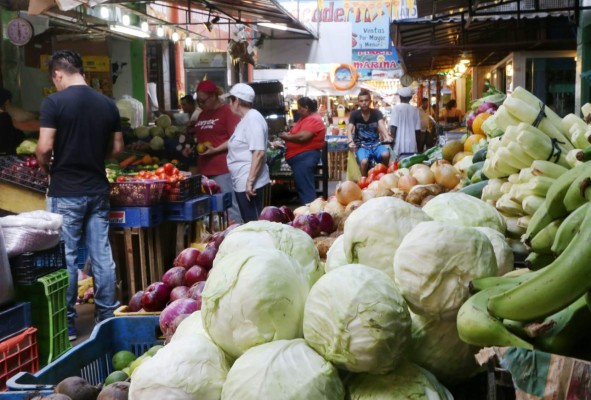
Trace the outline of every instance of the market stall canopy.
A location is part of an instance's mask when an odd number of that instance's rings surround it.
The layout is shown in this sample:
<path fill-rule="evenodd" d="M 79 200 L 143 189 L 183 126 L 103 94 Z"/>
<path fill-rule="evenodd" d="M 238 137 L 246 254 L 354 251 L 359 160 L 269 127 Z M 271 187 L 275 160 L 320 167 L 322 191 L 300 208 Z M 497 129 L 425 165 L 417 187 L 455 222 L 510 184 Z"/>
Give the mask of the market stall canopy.
<path fill-rule="evenodd" d="M 554 1 L 513 0 L 497 1 L 453 0 L 438 1 L 417 0 L 418 18 L 394 21 L 390 28 L 391 37 L 405 71 L 417 77 L 426 77 L 450 70 L 462 58 L 468 58 L 473 66 L 495 65 L 512 51 L 574 50 L 576 49 L 576 22 L 580 11 L 591 7 L 583 7 L 578 0 Z"/>

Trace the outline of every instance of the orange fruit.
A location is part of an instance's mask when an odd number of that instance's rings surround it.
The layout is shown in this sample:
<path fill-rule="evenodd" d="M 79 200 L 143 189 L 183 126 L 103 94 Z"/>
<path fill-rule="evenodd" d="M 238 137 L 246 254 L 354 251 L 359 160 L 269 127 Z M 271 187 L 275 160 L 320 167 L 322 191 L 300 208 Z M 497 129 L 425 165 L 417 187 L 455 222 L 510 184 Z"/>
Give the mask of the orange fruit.
<path fill-rule="evenodd" d="M 486 135 L 474 134 L 468 137 L 464 143 L 464 151 L 467 152 L 472 152 L 472 145 L 478 143 L 483 139 L 486 140 Z"/>
<path fill-rule="evenodd" d="M 486 134 L 482 129 L 482 125 L 484 121 L 492 115 L 493 114 L 491 114 L 487 112 L 483 112 L 483 113 L 478 114 L 475 118 L 472 125 L 472 131 L 474 134 L 487 136 L 486 135 Z"/>

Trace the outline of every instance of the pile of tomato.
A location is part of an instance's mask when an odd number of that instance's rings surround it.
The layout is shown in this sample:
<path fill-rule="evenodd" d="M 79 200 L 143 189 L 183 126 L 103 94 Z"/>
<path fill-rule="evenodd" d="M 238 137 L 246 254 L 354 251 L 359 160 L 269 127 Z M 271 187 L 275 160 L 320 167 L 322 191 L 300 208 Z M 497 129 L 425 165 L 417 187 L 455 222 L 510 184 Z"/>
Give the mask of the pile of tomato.
<path fill-rule="evenodd" d="M 362 176 L 357 182 L 358 186 L 362 189 L 367 188 L 372 182 L 377 181 L 383 176 L 388 173 L 392 173 L 398 169 L 398 162 L 393 160 L 388 167 L 381 163 L 376 164 L 374 167 L 369 170 L 367 176 Z"/>
<path fill-rule="evenodd" d="M 154 180 L 163 180 L 169 183 L 175 183 L 186 178 L 184 175 L 180 173 L 179 169 L 175 167 L 173 163 L 167 163 L 154 170 L 145 170 L 143 169 L 138 171 L 134 174 L 128 175 L 119 175 L 116 179 L 117 182 L 139 181 Z"/>

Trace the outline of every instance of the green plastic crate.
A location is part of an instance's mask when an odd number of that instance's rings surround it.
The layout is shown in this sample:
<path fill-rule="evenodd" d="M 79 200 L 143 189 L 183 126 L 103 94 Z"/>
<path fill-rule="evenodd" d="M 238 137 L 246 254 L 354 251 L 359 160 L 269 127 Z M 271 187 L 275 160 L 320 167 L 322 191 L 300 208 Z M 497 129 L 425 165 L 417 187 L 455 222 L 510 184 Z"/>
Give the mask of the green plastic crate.
<path fill-rule="evenodd" d="M 39 351 L 39 361 L 41 366 L 47 365 L 69 349 L 71 345 L 68 337 L 67 306 L 66 294 L 69 280 L 68 270 L 60 270 L 37 279 L 36 283 L 32 285 L 15 285 L 18 300 L 31 302 L 32 316 L 32 323 L 38 330 L 37 335 Z"/>

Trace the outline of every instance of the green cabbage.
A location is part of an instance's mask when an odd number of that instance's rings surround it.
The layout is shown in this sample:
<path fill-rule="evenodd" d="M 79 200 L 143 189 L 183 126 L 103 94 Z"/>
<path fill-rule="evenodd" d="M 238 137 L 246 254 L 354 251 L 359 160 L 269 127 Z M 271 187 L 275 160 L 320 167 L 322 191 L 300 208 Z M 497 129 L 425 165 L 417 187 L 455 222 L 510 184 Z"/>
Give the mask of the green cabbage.
<path fill-rule="evenodd" d="M 26 140 L 22 141 L 16 149 L 16 154 L 21 155 L 26 155 L 35 154 L 37 144 L 37 140 L 35 139 L 24 139 Z"/>
<path fill-rule="evenodd" d="M 263 249 L 274 248 L 283 252 L 294 259 L 301 265 L 311 287 L 324 272 L 320 264 L 320 258 L 313 241 L 308 234 L 299 229 L 283 224 L 267 221 L 253 221 L 240 226 L 231 231 L 222 242 L 217 253 L 214 265 L 228 255 L 234 253 L 236 249 L 249 248 L 259 248 Z"/>
<path fill-rule="evenodd" d="M 480 349 L 464 342 L 458 336 L 456 320 L 442 320 L 419 315 L 411 312 L 412 325 L 411 330 L 412 337 L 408 357 L 411 361 L 433 373 L 442 383 L 449 385 L 454 385 L 467 380 L 483 370 L 473 357 Z"/>
<path fill-rule="evenodd" d="M 344 225 L 344 250 L 349 263 L 358 263 L 379 269 L 386 273 L 393 279 L 392 263 L 398 247 L 406 234 L 412 230 L 418 223 L 432 219 L 420 209 L 400 199 L 392 197 L 379 197 L 367 201 L 349 215 Z"/>
<path fill-rule="evenodd" d="M 157 118 L 155 122 L 156 126 L 160 127 L 164 129 L 169 127 L 172 125 L 172 121 L 170 117 L 166 114 L 162 114 Z"/>
<path fill-rule="evenodd" d="M 487 227 L 495 229 L 504 234 L 506 229 L 506 225 L 504 220 L 500 213 L 491 205 L 475 197 L 459 192 L 450 192 L 439 195 L 432 199 L 423 207 L 423 211 L 430 216 L 433 220 L 449 222 L 465 226 L 474 227 Z"/>
<path fill-rule="evenodd" d="M 486 235 L 474 228 L 436 221 L 421 222 L 409 233 L 403 239 L 394 258 L 394 269 L 395 281 L 412 311 L 418 314 L 438 318 L 455 319 L 458 309 L 469 296 L 468 286 L 470 281 L 477 278 L 497 275 L 497 265 L 493 247 Z"/>
<path fill-rule="evenodd" d="M 344 250 L 343 244 L 344 240 L 344 236 L 340 234 L 335 240 L 329 249 L 327 253 L 325 268 L 325 272 L 328 272 L 336 268 L 349 264 L 346 257 Z"/>
<path fill-rule="evenodd" d="M 172 341 L 159 350 L 154 356 L 141 363 L 133 372 L 133 380 L 130 385 L 129 394 L 129 400 L 162 399 L 189 400 L 197 399 L 204 400 L 220 400 L 221 391 L 229 369 L 229 364 L 223 352 L 205 335 L 197 335 L 181 340 Z"/>
<path fill-rule="evenodd" d="M 207 336 L 207 332 L 205 330 L 203 326 L 201 311 L 199 310 L 194 312 L 184 319 L 177 327 L 170 341 L 182 340 L 180 339 L 191 338 L 195 335 L 202 334 Z"/>
<path fill-rule="evenodd" d="M 359 374 L 352 376 L 347 385 L 348 399 L 355 400 L 453 400 L 451 393 L 428 371 L 416 365 L 409 362 L 405 362 L 394 371 L 385 375 Z"/>
<path fill-rule="evenodd" d="M 221 395 L 221 400 L 269 400 L 273 399 L 306 400 L 318 399 L 329 400 L 343 400 L 345 395 L 343 386 L 335 367 L 320 356 L 301 339 L 293 340 L 279 340 L 254 347 L 245 352 L 233 365 L 228 374 Z"/>
<path fill-rule="evenodd" d="M 385 373 L 394 369 L 402 357 L 410 337 L 410 319 L 409 312 L 403 298 L 391 279 L 383 272 L 373 268 L 358 264 L 350 264 L 338 268 L 322 276 L 312 288 L 307 298 L 304 313 L 304 337 L 309 345 L 327 360 L 344 369 L 354 372 Z"/>
<path fill-rule="evenodd" d="M 149 129 L 150 136 L 155 137 L 162 137 L 162 139 L 165 135 L 164 130 L 164 128 L 158 126 L 154 126 Z"/>
<path fill-rule="evenodd" d="M 149 137 L 150 137 L 150 128 L 145 126 L 140 126 L 136 128 L 135 128 L 133 132 L 138 139 L 145 139 Z"/>
<path fill-rule="evenodd" d="M 502 233 L 494 229 L 486 227 L 477 227 L 476 229 L 485 234 L 490 241 L 493 247 L 497 263 L 497 275 L 501 276 L 514 269 L 514 253 L 512 248 Z"/>
<path fill-rule="evenodd" d="M 266 249 L 253 248 L 235 248 L 233 254 L 229 254 L 220 260 L 216 258 L 215 267 L 211 270 L 202 294 L 202 305 L 201 310 L 205 329 L 217 345 L 234 358 L 238 357 L 251 347 L 275 340 L 302 337 L 302 322 L 304 305 L 308 291 L 308 285 L 297 262 L 282 252 L 272 248 Z"/>
<path fill-rule="evenodd" d="M 156 151 L 164 149 L 164 140 L 160 137 L 156 136 L 152 138 L 149 143 L 151 149 Z"/>
<path fill-rule="evenodd" d="M 181 131 L 178 127 L 174 126 L 170 126 L 166 128 L 165 127 L 164 132 L 165 136 L 169 138 L 174 138 L 178 137 L 181 132 Z"/>

